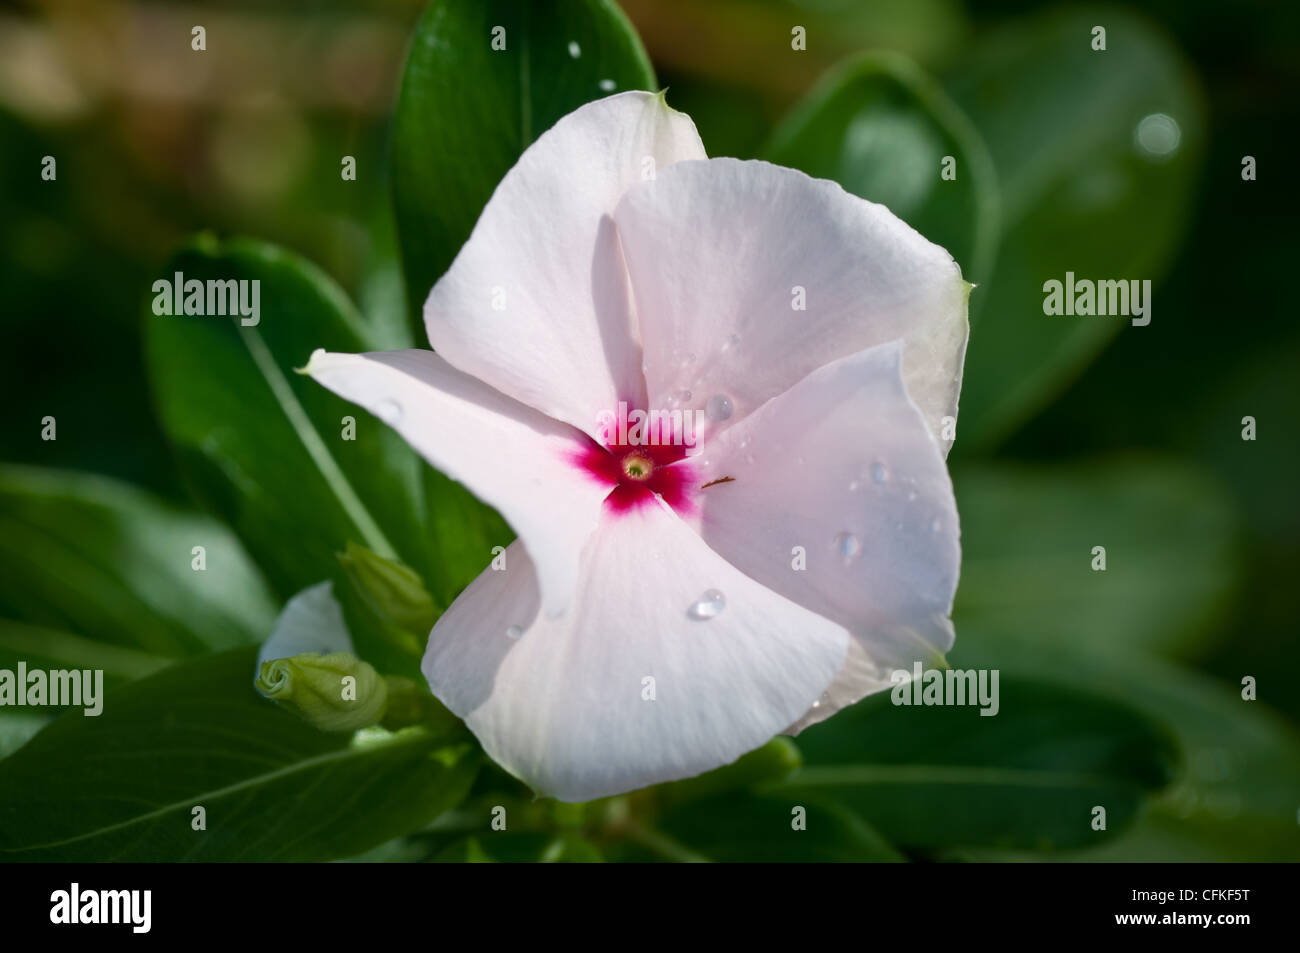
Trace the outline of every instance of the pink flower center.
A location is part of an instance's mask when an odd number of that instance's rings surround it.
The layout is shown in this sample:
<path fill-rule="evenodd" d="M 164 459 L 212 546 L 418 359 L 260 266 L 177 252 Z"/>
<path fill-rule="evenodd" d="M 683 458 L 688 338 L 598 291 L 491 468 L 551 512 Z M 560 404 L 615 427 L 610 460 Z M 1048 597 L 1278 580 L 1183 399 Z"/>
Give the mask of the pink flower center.
<path fill-rule="evenodd" d="M 655 496 L 659 496 L 675 510 L 684 515 L 694 510 L 691 488 L 695 479 L 694 469 L 687 458 L 687 447 L 674 443 L 641 444 L 628 442 L 618 443 L 616 437 L 604 446 L 587 437 L 587 446 L 574 455 L 573 462 L 585 475 L 611 487 L 604 504 L 613 512 L 624 512 L 653 502 Z"/>

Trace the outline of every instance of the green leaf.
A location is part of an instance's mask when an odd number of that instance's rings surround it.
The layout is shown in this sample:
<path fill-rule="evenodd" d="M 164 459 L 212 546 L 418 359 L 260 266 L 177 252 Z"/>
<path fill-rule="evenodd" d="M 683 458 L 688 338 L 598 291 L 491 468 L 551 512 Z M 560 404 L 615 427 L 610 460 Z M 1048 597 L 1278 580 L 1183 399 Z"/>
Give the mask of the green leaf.
<path fill-rule="evenodd" d="M 990 638 L 1033 643 L 1043 653 L 1060 646 L 1086 645 L 1093 651 L 1148 651 L 1187 656 L 1202 648 L 1233 593 L 1240 571 L 1237 551 L 1238 519 L 1225 490 L 1192 467 L 1155 458 L 1124 457 L 1068 467 L 956 465 L 954 481 L 962 524 L 963 567 L 954 613 L 959 648 L 969 637 L 963 630 L 972 625 Z M 1105 548 L 1106 571 L 1092 570 L 1097 545 Z"/>
<path fill-rule="evenodd" d="M 1011 637 L 969 625 L 960 629 L 951 662 L 965 666 L 997 665 L 1022 675 L 1046 678 L 1081 689 L 1102 690 L 1170 728 L 1186 758 L 1185 770 L 1132 829 L 1097 854 L 1096 859 L 1293 859 L 1300 854 L 1300 829 L 1297 825 L 1295 792 L 1300 789 L 1300 742 L 1293 728 L 1268 708 L 1268 697 L 1287 690 L 1287 681 L 1259 673 L 1261 701 L 1244 701 L 1238 689 L 1154 658 L 1096 650 L 1086 641 L 1047 648 L 1025 631 Z"/>
<path fill-rule="evenodd" d="M 393 150 L 395 202 L 407 287 L 413 314 L 418 316 L 425 297 L 464 243 L 494 188 L 530 143 L 563 116 L 587 102 L 620 91 L 655 88 L 654 74 L 634 30 L 611 0 L 556 0 L 542 9 L 526 0 L 444 0 L 430 4 L 417 26 L 405 70 L 395 118 Z M 502 28 L 505 49 L 492 49 L 495 29 Z"/>
<path fill-rule="evenodd" d="M 126 681 L 144 677 L 170 664 L 174 659 L 152 655 L 132 649 L 84 638 L 67 632 L 0 618 L 0 669 L 15 671 L 21 661 L 29 672 L 73 669 L 103 672 L 103 686 L 109 688 Z M 8 747 L 0 739 L 0 758 L 18 746 L 12 742 Z M 63 710 L 65 706 L 50 705 L 46 710 L 51 715 Z M 0 725 L 0 737 L 6 733 Z M 23 721 L 20 728 L 31 722 Z M 10 737 L 20 737 L 21 732 Z"/>
<path fill-rule="evenodd" d="M 0 765 L 0 859 L 52 861 L 221 861 L 244 860 L 313 861 L 353 856 L 421 826 L 466 797 L 480 761 L 471 746 L 415 728 L 393 734 L 372 729 L 351 739 L 319 732 L 256 694 L 252 686 L 255 652 L 250 648 L 185 662 L 109 693 L 101 715 L 90 719 L 74 711 L 63 715 Z M 195 830 L 193 808 L 202 806 L 206 813 L 206 830 Z"/>
<path fill-rule="evenodd" d="M 994 274 L 978 294 L 985 298 L 973 323 L 965 369 L 957 450 L 962 452 L 995 444 L 1066 387 L 1116 333 L 1143 333 L 1125 317 L 1045 316 L 1043 283 L 1073 272 L 1079 279 L 1159 279 L 1177 246 L 1188 218 L 1190 195 L 1199 169 L 1205 123 L 1198 91 L 1188 67 L 1167 38 L 1146 21 L 1117 7 L 1055 10 L 1001 29 L 976 46 L 971 59 L 949 77 L 946 86 L 988 143 L 1001 188 L 1003 237 Z M 1136 131 L 1145 116 L 1170 116 L 1181 132 L 1176 150 L 1157 156 L 1140 146 Z M 1091 49 L 1093 25 L 1106 27 L 1107 50 Z M 1175 320 L 1154 302 L 1152 321 Z"/>
<path fill-rule="evenodd" d="M 999 676 L 998 714 L 983 717 L 978 706 L 921 706 L 892 704 L 892 692 L 875 695 L 799 735 L 806 767 L 787 782 L 765 786 L 758 793 L 798 805 L 804 798 L 836 802 L 869 821 L 887 841 L 911 848 L 945 848 L 955 846 L 1013 846 L 1040 849 L 1072 847 L 1101 842 L 1133 820 L 1145 798 L 1168 783 L 1179 756 L 1166 730 L 1131 707 L 1091 693 L 1057 684 Z M 1107 810 L 1107 831 L 1092 830 L 1093 808 L 1099 805 Z"/>
<path fill-rule="evenodd" d="M 709 860 L 720 862 L 895 862 L 904 859 L 881 835 L 857 814 L 825 797 L 791 797 L 741 793 L 713 798 L 670 811 L 656 822 L 656 829 Z M 796 818 L 805 825 L 801 830 L 795 827 Z"/>
<path fill-rule="evenodd" d="M 259 280 L 261 316 L 258 324 L 244 327 L 238 317 L 147 314 L 147 354 L 158 412 L 199 495 L 235 528 L 283 598 L 334 574 L 336 553 L 353 539 L 384 556 L 427 569 L 423 531 L 422 462 L 390 427 L 293 370 L 305 365 L 314 348 L 353 353 L 370 349 L 364 326 L 344 295 L 328 277 L 301 258 L 270 245 L 242 239 L 223 243 L 203 237 L 177 255 L 163 274 L 183 273 L 185 280 Z M 355 418 L 355 439 L 345 439 L 344 417 Z"/>
<path fill-rule="evenodd" d="M 764 152 L 768 160 L 837 182 L 854 195 L 883 204 L 927 238 L 946 248 L 961 266 L 968 281 L 984 281 L 991 266 L 998 237 L 998 189 L 989 153 L 974 126 L 927 74 L 904 57 L 875 52 L 850 60 L 830 72 L 779 126 Z M 953 179 L 944 179 L 940 174 L 947 156 L 955 161 Z"/>
<path fill-rule="evenodd" d="M 423 481 L 427 507 L 429 558 L 434 569 L 426 578 L 433 599 L 439 607 L 448 607 L 466 586 L 488 567 L 495 554 L 494 548 L 500 546 L 504 550 L 517 536 L 497 512 L 474 496 L 463 486 L 431 467 L 425 467 Z"/>
<path fill-rule="evenodd" d="M 265 584 L 230 530 L 210 518 L 177 508 L 134 488 L 105 477 L 6 465 L 0 468 L 0 614 L 28 623 L 26 630 L 8 626 L 0 637 L 0 659 L 21 651 L 28 660 L 40 658 L 121 671 L 128 678 L 142 673 L 150 659 L 104 648 L 92 649 L 87 638 L 166 659 L 259 641 L 269 633 L 275 617 L 274 602 Z M 194 570 L 195 546 L 204 547 L 205 570 Z"/>
<path fill-rule="evenodd" d="M 0 711 L 0 759 L 3 759 L 26 743 L 52 720 L 52 711 L 47 709 L 26 709 L 22 711 L 7 709 Z"/>

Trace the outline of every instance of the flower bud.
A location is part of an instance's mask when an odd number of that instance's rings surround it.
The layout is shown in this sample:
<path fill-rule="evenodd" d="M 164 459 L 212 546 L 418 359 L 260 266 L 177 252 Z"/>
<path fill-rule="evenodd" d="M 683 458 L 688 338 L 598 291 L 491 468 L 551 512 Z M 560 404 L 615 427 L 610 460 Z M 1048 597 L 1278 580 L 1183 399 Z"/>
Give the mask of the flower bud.
<path fill-rule="evenodd" d="M 415 637 L 413 643 L 415 653 L 419 655 L 438 614 L 432 599 L 416 571 L 402 564 L 388 559 L 350 541 L 344 553 L 338 554 L 338 559 L 348 579 L 373 612 Z"/>
<path fill-rule="evenodd" d="M 326 654 L 309 653 L 263 662 L 255 686 L 261 694 L 294 711 L 323 731 L 337 732 L 352 731 L 378 723 L 385 713 L 388 693 L 386 684 L 371 665 L 346 652 Z"/>

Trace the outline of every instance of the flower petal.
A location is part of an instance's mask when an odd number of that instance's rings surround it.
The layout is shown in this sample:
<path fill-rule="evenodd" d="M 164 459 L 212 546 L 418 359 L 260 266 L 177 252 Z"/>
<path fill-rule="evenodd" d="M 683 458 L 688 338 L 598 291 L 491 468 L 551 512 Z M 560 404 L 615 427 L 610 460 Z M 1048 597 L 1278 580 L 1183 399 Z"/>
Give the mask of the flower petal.
<path fill-rule="evenodd" d="M 847 632 L 759 585 L 719 558 L 668 507 L 646 506 L 621 514 L 607 514 L 584 554 L 582 579 L 572 609 L 561 619 L 539 617 L 534 568 L 522 549 L 507 550 L 507 571 L 487 571 L 472 583 L 435 625 L 422 667 L 435 695 L 466 722 L 496 761 L 540 792 L 566 800 L 586 800 L 696 774 L 727 763 L 763 743 L 797 719 L 824 690 L 843 663 L 849 640 Z M 702 618 L 715 603 L 703 598 L 710 589 L 722 593 L 726 603 L 713 617 Z"/>
<path fill-rule="evenodd" d="M 616 231 L 609 216 L 629 186 L 681 159 L 706 155 L 690 118 L 667 107 L 662 96 L 630 91 L 590 103 L 561 119 L 528 148 L 498 186 L 463 249 L 427 298 L 424 313 L 430 344 L 453 365 L 542 412 L 597 436 L 597 414 L 614 409 L 620 399 L 641 407 L 645 398 L 640 348 Z"/>
<path fill-rule="evenodd" d="M 326 655 L 338 652 L 354 653 L 354 648 L 343 617 L 342 610 L 332 591 L 332 582 L 326 581 L 304 589 L 289 599 L 277 620 L 273 631 L 259 650 L 256 673 L 264 662 L 277 659 L 288 658 L 305 653 L 318 653 Z"/>
<path fill-rule="evenodd" d="M 968 285 L 949 254 L 920 235 L 886 209 L 845 192 L 838 184 L 764 162 L 713 159 L 679 163 L 629 190 L 615 213 L 641 325 L 650 406 L 704 408 L 711 396 L 727 397 L 732 407 L 729 427 L 827 362 L 894 339 L 906 341 L 906 386 L 937 438 L 945 415 L 955 416 L 966 342 Z"/>
<path fill-rule="evenodd" d="M 402 350 L 361 354 L 328 353 L 318 349 L 304 371 L 337 394 L 360 405 L 391 425 L 430 463 L 499 511 L 536 559 L 546 612 L 563 613 L 576 584 L 580 551 L 598 522 L 602 503 L 611 486 L 585 476 L 571 460 L 590 443 L 581 433 L 509 398 L 427 350 Z M 485 565 L 492 556 L 484 552 Z"/>
<path fill-rule="evenodd" d="M 708 545 L 743 572 L 799 604 L 848 628 L 863 649 L 818 708 L 818 719 L 888 684 L 890 672 L 947 651 L 953 639 L 950 615 L 960 564 L 959 524 L 951 483 L 938 446 L 904 388 L 905 349 L 894 341 L 841 359 L 822 367 L 718 437 L 702 457 L 703 483 L 729 476 L 734 479 L 706 487 L 698 493 L 700 534 Z"/>

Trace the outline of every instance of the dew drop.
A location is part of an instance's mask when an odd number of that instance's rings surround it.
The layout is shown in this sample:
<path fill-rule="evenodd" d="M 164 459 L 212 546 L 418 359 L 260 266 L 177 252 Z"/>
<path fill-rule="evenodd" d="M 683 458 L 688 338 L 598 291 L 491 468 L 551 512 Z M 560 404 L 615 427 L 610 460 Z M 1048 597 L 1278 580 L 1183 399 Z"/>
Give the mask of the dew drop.
<path fill-rule="evenodd" d="M 754 464 L 754 458 L 752 453 L 746 453 L 744 456 L 744 462 L 747 464 Z"/>
<path fill-rule="evenodd" d="M 607 92 L 612 91 L 616 88 L 616 82 L 612 79 L 601 79 L 598 84 L 600 89 Z"/>
<path fill-rule="evenodd" d="M 908 502 L 914 502 L 917 498 L 917 493 L 914 491 L 908 491 L 907 498 Z"/>
<path fill-rule="evenodd" d="M 872 481 L 877 484 L 883 484 L 888 478 L 888 473 L 886 467 L 881 463 L 877 462 L 872 464 L 870 471 Z"/>
<path fill-rule="evenodd" d="M 940 520 L 936 518 L 931 521 L 929 528 L 931 533 L 936 535 L 942 530 L 942 524 Z"/>
<path fill-rule="evenodd" d="M 855 492 L 860 489 L 861 483 L 857 480 L 853 480 L 849 482 L 848 488 L 850 492 Z"/>
<path fill-rule="evenodd" d="M 681 390 L 676 396 L 678 401 L 682 403 L 686 403 L 692 400 L 693 395 L 690 390 Z"/>
<path fill-rule="evenodd" d="M 1176 120 L 1164 113 L 1154 113 L 1143 118 L 1134 129 L 1134 143 L 1138 151 L 1146 157 L 1159 160 L 1167 159 L 1180 148 L 1181 130 Z"/>
<path fill-rule="evenodd" d="M 847 532 L 841 532 L 835 538 L 835 543 L 837 550 L 844 561 L 847 564 L 859 556 L 862 550 L 862 545 L 860 541 L 854 534 Z"/>
<path fill-rule="evenodd" d="M 724 610 L 726 603 L 723 593 L 716 589 L 710 589 L 703 594 L 700 599 L 691 605 L 687 611 L 688 617 L 695 620 L 707 620 L 716 617 Z"/>
<path fill-rule="evenodd" d="M 714 421 L 725 421 L 733 415 L 734 410 L 732 402 L 726 395 L 716 394 L 708 399 L 705 410 L 708 418 Z"/>
<path fill-rule="evenodd" d="M 739 335 L 735 333 L 731 333 L 725 340 L 721 348 L 722 351 L 727 351 L 734 347 L 739 343 L 740 339 Z"/>
<path fill-rule="evenodd" d="M 579 44 L 575 41 L 570 41 L 568 45 L 568 51 L 570 56 L 575 59 L 579 58 L 581 54 L 581 50 Z"/>
<path fill-rule="evenodd" d="M 376 408 L 376 414 L 381 420 L 390 425 L 394 425 L 400 421 L 403 415 L 403 409 L 401 405 L 392 399 L 385 399 L 380 401 Z"/>
<path fill-rule="evenodd" d="M 523 629 L 517 625 L 511 625 L 506 630 L 506 635 L 511 639 L 517 640 L 523 635 Z"/>

